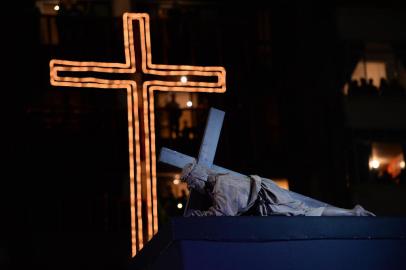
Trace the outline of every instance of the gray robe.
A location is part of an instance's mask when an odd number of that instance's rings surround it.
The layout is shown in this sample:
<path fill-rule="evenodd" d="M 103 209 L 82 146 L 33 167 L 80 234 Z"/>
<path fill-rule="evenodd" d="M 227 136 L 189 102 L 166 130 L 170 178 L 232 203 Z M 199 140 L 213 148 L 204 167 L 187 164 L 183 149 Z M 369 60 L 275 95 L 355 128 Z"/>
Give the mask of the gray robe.
<path fill-rule="evenodd" d="M 250 176 L 240 176 L 232 174 L 216 174 L 208 176 L 204 189 L 205 193 L 211 197 L 212 205 L 206 210 L 189 210 L 185 216 L 237 216 L 247 214 L 257 215 L 262 216 L 275 215 L 298 216 L 296 215 L 313 216 L 321 216 L 325 207 L 310 207 L 303 202 L 292 197 L 287 190 L 281 188 L 271 180 L 254 175 Z M 196 181 L 202 181 L 189 176 L 186 180 L 189 187 L 196 187 Z"/>

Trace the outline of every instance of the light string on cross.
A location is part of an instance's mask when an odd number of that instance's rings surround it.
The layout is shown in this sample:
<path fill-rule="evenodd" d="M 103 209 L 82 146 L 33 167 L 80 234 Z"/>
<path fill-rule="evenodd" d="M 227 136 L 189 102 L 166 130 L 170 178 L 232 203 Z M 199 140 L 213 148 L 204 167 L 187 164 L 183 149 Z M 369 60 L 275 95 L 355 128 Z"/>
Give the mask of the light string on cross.
<path fill-rule="evenodd" d="M 115 89 L 125 89 L 127 96 L 128 142 L 130 187 L 131 221 L 131 239 L 132 257 L 143 247 L 145 241 L 151 239 L 158 229 L 157 200 L 156 184 L 157 178 L 156 169 L 155 122 L 154 91 L 179 92 L 191 92 L 222 93 L 226 91 L 226 73 L 224 68 L 219 66 L 166 65 L 152 63 L 149 15 L 144 13 L 124 13 L 123 18 L 124 46 L 125 63 L 112 62 L 76 61 L 54 59 L 50 61 L 50 82 L 52 86 Z M 124 80 L 100 78 L 109 74 L 145 74 L 159 78 L 144 81 L 138 78 Z M 145 218 L 142 213 L 142 205 L 145 200 L 147 213 Z M 178 80 L 182 76 L 189 76 L 187 82 Z M 143 230 L 143 221 L 146 217 L 147 228 Z M 142 185 L 146 188 L 145 198 L 143 198 Z M 135 44 L 135 39 L 139 40 L 137 46 Z M 100 77 L 93 76 L 96 72 Z M 86 73 L 92 73 L 90 77 Z"/>

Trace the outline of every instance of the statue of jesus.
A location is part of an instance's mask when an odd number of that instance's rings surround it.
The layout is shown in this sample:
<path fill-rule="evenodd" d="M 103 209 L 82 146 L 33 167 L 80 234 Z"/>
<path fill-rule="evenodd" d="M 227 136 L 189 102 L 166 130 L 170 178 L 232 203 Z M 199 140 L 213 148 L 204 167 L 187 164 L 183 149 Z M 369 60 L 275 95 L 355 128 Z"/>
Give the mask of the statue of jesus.
<path fill-rule="evenodd" d="M 189 190 L 194 190 L 210 198 L 212 204 L 207 210 L 187 209 L 184 216 L 235 216 L 248 215 L 265 216 L 274 215 L 297 216 L 375 216 L 372 212 L 365 210 L 362 206 L 357 205 L 352 209 L 345 209 L 325 204 L 318 207 L 310 206 L 305 202 L 293 197 L 289 191 L 279 187 L 276 183 L 271 180 L 254 175 L 247 176 L 228 173 L 218 173 L 194 162 L 186 165 L 182 171 L 181 179 L 187 183 Z"/>

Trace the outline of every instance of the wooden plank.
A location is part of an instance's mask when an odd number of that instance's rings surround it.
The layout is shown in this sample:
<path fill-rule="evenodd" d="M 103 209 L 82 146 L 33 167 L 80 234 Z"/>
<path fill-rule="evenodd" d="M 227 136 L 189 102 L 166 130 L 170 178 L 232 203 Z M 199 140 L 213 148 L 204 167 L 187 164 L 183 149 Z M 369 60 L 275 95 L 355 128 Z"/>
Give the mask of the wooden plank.
<path fill-rule="evenodd" d="M 172 150 L 168 148 L 162 147 L 160 152 L 159 161 L 173 166 L 181 169 L 185 167 L 186 165 L 194 162 L 195 158 L 189 156 L 176 151 Z M 228 173 L 237 175 L 242 176 L 242 174 L 221 167 L 213 164 L 211 170 L 215 171 L 217 173 Z"/>
<path fill-rule="evenodd" d="M 170 149 L 163 147 L 162 147 L 160 152 L 159 161 L 173 166 L 179 168 L 183 168 L 188 164 L 195 162 L 195 158 L 186 155 Z"/>
<path fill-rule="evenodd" d="M 200 147 L 198 159 L 198 164 L 206 167 L 211 168 L 213 163 L 220 135 L 221 129 L 223 123 L 225 112 L 214 108 L 211 108 L 209 112 L 208 119 L 207 121 L 202 143 Z"/>

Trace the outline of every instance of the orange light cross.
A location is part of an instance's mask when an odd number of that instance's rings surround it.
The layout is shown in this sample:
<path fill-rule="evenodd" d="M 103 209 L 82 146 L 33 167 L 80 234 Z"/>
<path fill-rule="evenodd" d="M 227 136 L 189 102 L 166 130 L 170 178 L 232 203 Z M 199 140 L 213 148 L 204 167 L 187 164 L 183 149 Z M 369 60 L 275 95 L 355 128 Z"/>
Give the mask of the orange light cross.
<path fill-rule="evenodd" d="M 149 15 L 144 13 L 124 13 L 123 19 L 125 63 L 59 60 L 55 59 L 50 61 L 50 83 L 55 86 L 92 88 L 115 89 L 125 89 L 127 96 L 128 142 L 129 161 L 131 217 L 131 229 L 132 257 L 143 247 L 144 243 L 150 239 L 158 230 L 157 207 L 155 126 L 154 101 L 154 91 L 212 92 L 221 93 L 226 91 L 225 68 L 218 66 L 207 67 L 199 66 L 152 64 Z M 184 82 L 180 81 L 180 76 L 187 76 L 188 80 Z M 146 215 L 143 215 L 142 209 L 143 203 L 146 209 Z M 122 74 L 128 74 L 129 79 L 122 79 Z M 115 79 L 105 79 L 107 73 Z M 148 224 L 144 229 L 143 224 Z M 146 192 L 141 191 L 145 188 Z"/>

